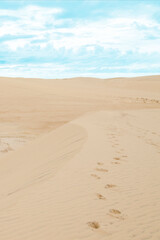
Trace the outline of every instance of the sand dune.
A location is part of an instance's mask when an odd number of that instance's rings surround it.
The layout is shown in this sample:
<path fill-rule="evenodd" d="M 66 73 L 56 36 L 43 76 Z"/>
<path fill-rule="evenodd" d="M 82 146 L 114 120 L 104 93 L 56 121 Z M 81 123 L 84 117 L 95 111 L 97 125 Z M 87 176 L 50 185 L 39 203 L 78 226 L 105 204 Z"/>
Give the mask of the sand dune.
<path fill-rule="evenodd" d="M 6 240 L 45 240 L 56 239 L 54 240 L 100 239 L 119 240 L 126 239 L 147 240 L 145 239 L 160 240 L 160 176 L 159 172 L 160 166 L 160 92 L 160 76 L 127 79 L 127 78 L 105 80 L 81 78 L 61 80 L 25 79 L 0 79 L 0 109 L 1 113 L 0 126 L 1 133 L 0 140 L 0 190 L 0 240 Z"/>
<path fill-rule="evenodd" d="M 78 78 L 57 80 L 35 79 L 30 79 L 0 78 L 0 154 L 13 150 L 22 145 L 26 142 L 50 131 L 90 111 L 109 110 L 141 109 L 146 108 L 155 108 L 159 107 L 160 99 L 159 88 L 159 76 L 148 77 L 111 79 L 106 79 Z"/>

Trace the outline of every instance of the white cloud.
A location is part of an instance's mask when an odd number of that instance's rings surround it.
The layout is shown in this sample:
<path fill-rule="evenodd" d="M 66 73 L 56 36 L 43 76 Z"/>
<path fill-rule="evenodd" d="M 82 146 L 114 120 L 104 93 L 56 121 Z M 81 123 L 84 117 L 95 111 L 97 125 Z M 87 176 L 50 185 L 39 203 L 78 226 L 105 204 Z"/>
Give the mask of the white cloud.
<path fill-rule="evenodd" d="M 160 69 L 160 63 L 152 63 L 154 64 L 147 63 L 143 64 L 145 63 L 135 63 L 133 64 L 124 65 L 118 66 L 120 65 L 114 66 L 104 66 L 99 69 L 104 70 L 116 70 L 114 71 L 119 70 L 117 71 L 122 70 L 132 71 L 134 72 L 136 70 L 142 70 L 140 71 L 144 70 L 153 69 L 151 70 L 156 69 Z"/>
<path fill-rule="evenodd" d="M 7 35 L 15 36 L 20 39 L 8 40 L 4 43 L 9 47 L 10 50 L 15 51 L 19 48 L 23 48 L 27 46 L 32 47 L 38 46 L 42 49 L 48 46 L 52 46 L 57 51 L 62 48 L 69 50 L 73 50 L 76 54 L 79 49 L 84 47 L 88 51 L 93 52 L 97 47 L 101 47 L 107 50 L 114 49 L 124 54 L 128 51 L 132 51 L 144 53 L 160 52 L 160 30 L 160 24 L 150 17 L 145 16 L 129 17 L 120 17 L 104 18 L 100 20 L 94 21 L 85 20 L 81 19 L 74 22 L 68 19 L 56 19 L 56 14 L 64 11 L 58 8 L 47 8 L 35 6 L 29 6 L 25 8 L 17 10 L 0 10 L 0 16 L 10 16 L 16 18 L 13 20 L 2 22 L 0 29 L 0 37 Z M 62 24 L 68 21 L 69 25 L 65 28 Z M 155 39 L 147 40 L 148 36 L 154 36 Z M 35 43 L 35 40 L 43 40 L 43 44 L 41 41 Z M 27 36 L 27 40 L 23 38 Z"/>
<path fill-rule="evenodd" d="M 29 77 L 36 78 L 45 78 L 52 79 L 61 78 L 82 77 L 91 77 L 104 78 L 125 77 L 145 76 L 146 75 L 157 75 L 160 73 L 146 72 L 136 73 L 132 72 L 126 73 L 125 69 L 122 69 L 125 71 L 121 71 L 107 72 L 108 71 L 101 73 L 103 72 L 93 72 L 91 71 L 95 69 L 93 68 L 88 68 L 86 67 L 85 71 L 81 72 L 78 72 L 72 69 L 72 67 L 66 66 L 62 64 L 27 64 L 23 65 L 17 64 L 18 65 L 14 64 L 12 65 L 0 66 L 0 76 L 13 77 L 20 77 L 31 78 Z"/>
<path fill-rule="evenodd" d="M 15 39 L 17 40 L 13 40 L 7 41 L 5 42 L 5 46 L 6 44 L 10 50 L 15 51 L 18 49 L 16 48 L 23 48 L 27 45 L 30 44 L 30 40 L 26 39 Z"/>
<path fill-rule="evenodd" d="M 41 64 L 8 64 L 1 66 L 0 67 L 0 74 L 1 76 L 16 77 L 22 77 L 45 78 L 59 78 L 63 77 L 64 78 L 66 73 L 68 72 L 68 75 L 70 71 L 71 73 L 71 68 L 70 66 L 66 66 L 62 64 L 50 63 L 45 63 Z"/>
<path fill-rule="evenodd" d="M 12 17 L 15 19 L 4 21 L 2 21 L 0 29 L 0 36 L 11 35 L 15 36 L 22 35 L 38 35 L 43 34 L 43 30 L 46 31 L 46 25 L 50 23 L 53 27 L 56 24 L 58 24 L 55 19 L 55 15 L 59 13 L 62 13 L 63 10 L 59 8 L 48 8 L 36 6 L 28 6 L 28 7 L 16 10 L 4 10 L 0 9 L 0 16 Z"/>
<path fill-rule="evenodd" d="M 69 19 L 63 18 L 63 15 L 56 15 L 63 12 L 63 9 L 55 8 L 47 8 L 35 6 L 29 6 L 16 10 L 0 10 L 0 48 L 11 57 L 7 59 L 13 59 L 18 62 L 23 58 L 23 61 L 33 58 L 37 62 L 40 57 L 43 62 L 43 56 L 46 61 L 55 61 L 63 63 L 63 57 L 65 58 L 64 62 L 68 62 L 72 59 L 70 64 L 45 63 L 41 64 L 15 64 L 0 66 L 0 74 L 7 76 L 17 76 L 51 78 L 71 77 L 79 75 L 84 76 L 96 76 L 97 71 L 101 72 L 97 76 L 105 77 L 126 76 L 123 72 L 146 71 L 152 68 L 155 72 L 160 66 L 155 64 L 156 60 L 151 64 L 149 63 L 143 64 L 138 59 L 137 64 L 130 64 L 122 66 L 122 62 L 114 63 L 113 61 L 101 64 L 98 61 L 106 57 L 108 53 L 114 50 L 113 54 L 117 57 L 121 57 L 126 54 L 130 54 L 137 55 L 137 59 L 144 54 L 160 54 L 160 23 L 154 19 L 149 15 L 131 15 L 105 17 L 105 14 L 101 19 L 95 20 L 83 19 Z M 105 71 L 122 72 L 120 73 L 111 73 L 108 75 Z M 78 63 L 72 60 L 77 59 Z M 10 17 L 6 20 L 5 16 Z M 95 55 L 95 59 L 91 58 Z M 98 51 L 99 56 L 96 55 Z"/>
<path fill-rule="evenodd" d="M 86 47 L 86 50 L 90 52 L 94 52 L 95 50 L 95 46 L 88 46 L 90 47 Z"/>
<path fill-rule="evenodd" d="M 14 10 L 2 9 L 0 9 L 0 16 L 5 16 L 18 18 L 26 20 L 24 19 L 30 19 L 40 20 L 44 17 L 46 21 L 46 17 L 45 16 L 49 17 L 58 13 L 62 13 L 60 12 L 64 11 L 60 8 L 50 8 L 37 6 L 32 5 L 28 6 L 27 7 Z"/>
<path fill-rule="evenodd" d="M 51 36 L 48 43 L 52 43 L 53 48 L 57 49 L 63 48 L 68 49 L 72 49 L 76 51 L 82 47 L 86 47 L 87 50 L 92 49 L 99 46 L 107 50 L 114 49 L 120 51 L 122 54 L 128 51 L 147 52 L 145 53 L 152 52 L 160 52 L 158 45 L 160 45 L 159 39 L 155 40 L 148 41 L 146 38 L 149 36 L 154 35 L 155 39 L 159 37 L 159 33 L 155 31 L 155 27 L 160 28 L 159 24 L 151 20 L 139 19 L 132 19 L 124 18 L 122 19 L 117 18 L 113 19 L 104 19 L 100 21 L 94 22 L 81 22 L 74 25 L 76 26 L 65 29 L 58 29 L 57 34 L 66 32 L 72 35 L 68 36 L 64 36 L 60 38 L 58 37 L 52 38 Z M 149 25 L 149 29 L 144 29 L 141 27 L 145 27 Z M 152 47 L 156 42 L 156 48 Z M 139 25 L 139 28 L 136 26 Z"/>

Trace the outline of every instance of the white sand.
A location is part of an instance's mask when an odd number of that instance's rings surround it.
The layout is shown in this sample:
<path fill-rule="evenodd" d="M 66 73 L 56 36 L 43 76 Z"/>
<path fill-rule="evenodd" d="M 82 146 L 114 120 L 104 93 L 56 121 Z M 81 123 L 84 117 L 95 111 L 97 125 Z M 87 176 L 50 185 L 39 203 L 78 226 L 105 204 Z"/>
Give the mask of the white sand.
<path fill-rule="evenodd" d="M 102 239 L 117 240 L 160 240 L 160 234 L 160 123 L 160 76 L 126 79 L 117 79 L 105 80 L 81 78 L 61 80 L 21 79 L 14 79 L 0 78 L 0 148 L 1 152 L 0 161 L 0 240 L 79 240 L 83 239 L 98 240 Z M 4 141 L 8 142 L 8 150 L 4 151 Z M 22 147 L 17 138 L 27 143 Z"/>

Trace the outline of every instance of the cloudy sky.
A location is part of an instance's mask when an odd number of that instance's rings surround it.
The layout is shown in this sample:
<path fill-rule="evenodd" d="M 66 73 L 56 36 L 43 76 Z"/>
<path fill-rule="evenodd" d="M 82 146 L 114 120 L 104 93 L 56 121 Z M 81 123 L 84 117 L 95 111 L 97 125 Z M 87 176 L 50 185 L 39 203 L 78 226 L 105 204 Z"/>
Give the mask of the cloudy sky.
<path fill-rule="evenodd" d="M 104 0 L 74 0 L 70 1 L 66 0 L 0 0 L 0 76 L 23 77 L 58 78 L 81 76 L 92 76 L 104 78 L 110 77 L 160 74 L 160 0 Z"/>

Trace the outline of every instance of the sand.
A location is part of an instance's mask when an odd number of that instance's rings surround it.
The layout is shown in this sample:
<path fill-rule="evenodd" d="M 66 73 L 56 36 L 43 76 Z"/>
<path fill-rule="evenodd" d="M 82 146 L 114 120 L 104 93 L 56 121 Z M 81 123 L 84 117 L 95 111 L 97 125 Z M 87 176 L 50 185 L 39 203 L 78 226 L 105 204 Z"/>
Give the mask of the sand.
<path fill-rule="evenodd" d="M 102 79 L 80 78 L 56 80 L 0 78 L 0 222 L 0 240 L 76 240 L 86 239 L 93 240 L 120 240 L 124 239 L 143 240 L 160 240 L 160 234 L 160 123 L 160 76 L 150 76 L 146 77 L 109 79 Z"/>

